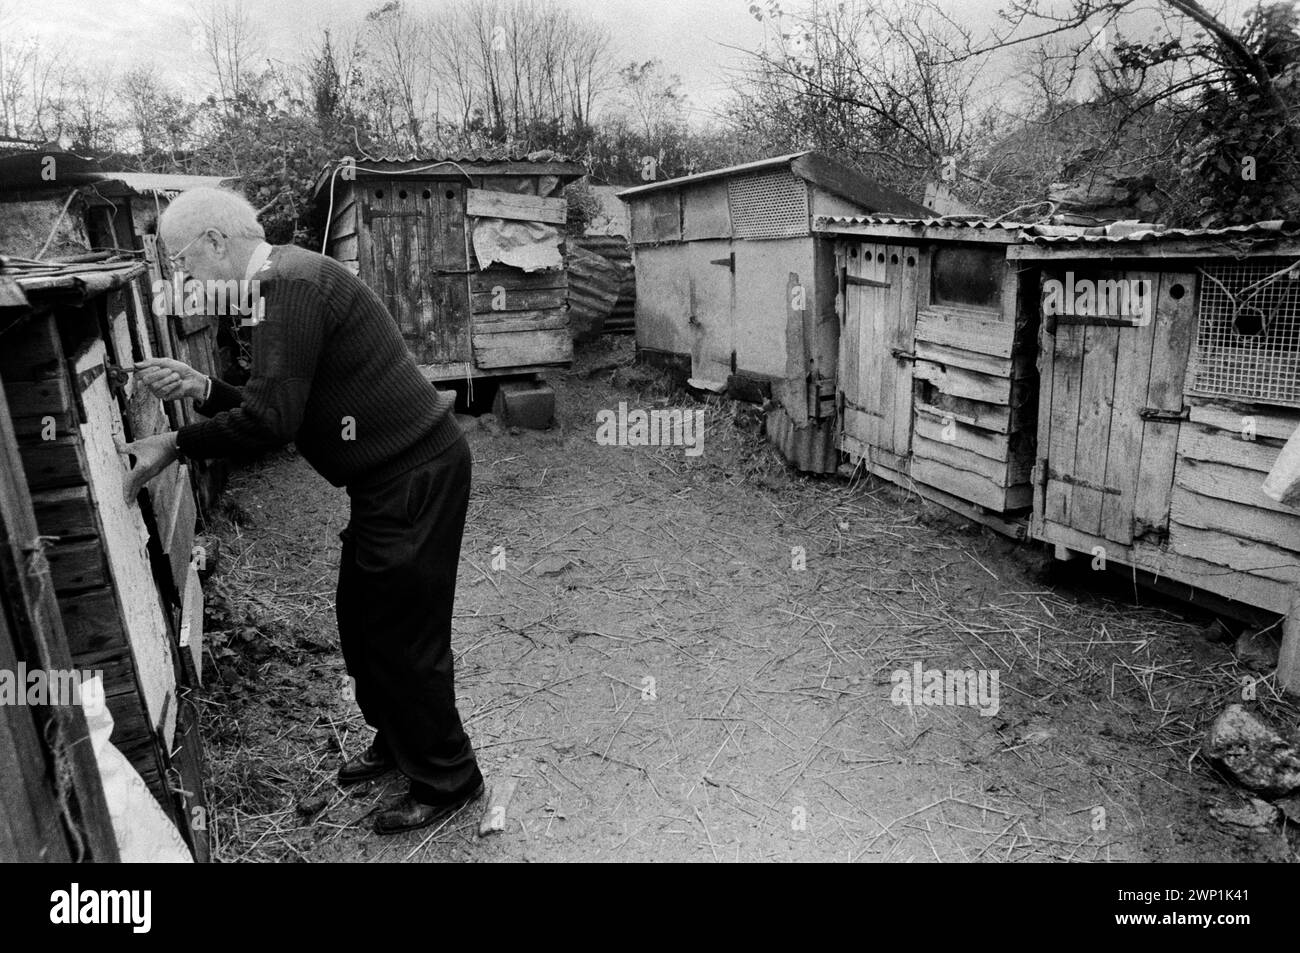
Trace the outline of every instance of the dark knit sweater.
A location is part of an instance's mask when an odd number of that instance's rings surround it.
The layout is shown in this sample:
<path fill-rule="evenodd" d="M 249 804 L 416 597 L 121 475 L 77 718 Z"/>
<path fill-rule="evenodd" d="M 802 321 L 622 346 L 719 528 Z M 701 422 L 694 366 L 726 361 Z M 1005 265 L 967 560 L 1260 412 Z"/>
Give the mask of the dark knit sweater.
<path fill-rule="evenodd" d="M 439 391 L 422 376 L 394 320 L 375 293 L 338 261 L 295 246 L 274 246 L 268 265 L 256 275 L 265 307 L 263 319 L 253 327 L 251 380 L 241 389 L 214 379 L 210 398 L 197 410 L 208 419 L 179 429 L 177 440 L 182 455 L 203 459 L 264 451 L 293 441 L 307 462 L 335 487 L 379 482 L 435 458 L 462 434 L 453 414 L 454 394 Z"/>

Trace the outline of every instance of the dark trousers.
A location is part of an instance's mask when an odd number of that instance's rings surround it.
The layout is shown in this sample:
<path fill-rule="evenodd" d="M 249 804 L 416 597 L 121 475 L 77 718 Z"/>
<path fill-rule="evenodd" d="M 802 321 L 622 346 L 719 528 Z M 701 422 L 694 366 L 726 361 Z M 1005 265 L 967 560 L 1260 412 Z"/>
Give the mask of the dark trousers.
<path fill-rule="evenodd" d="M 336 600 L 341 645 L 348 672 L 355 681 L 356 700 L 368 724 L 377 730 L 376 744 L 390 753 L 409 780 L 414 798 L 432 804 L 472 791 L 483 779 L 456 707 L 451 636 L 456 576 L 470 490 L 471 454 L 463 437 L 433 460 L 381 483 L 347 488 L 351 502 L 350 523 L 341 535 L 343 546 Z"/>

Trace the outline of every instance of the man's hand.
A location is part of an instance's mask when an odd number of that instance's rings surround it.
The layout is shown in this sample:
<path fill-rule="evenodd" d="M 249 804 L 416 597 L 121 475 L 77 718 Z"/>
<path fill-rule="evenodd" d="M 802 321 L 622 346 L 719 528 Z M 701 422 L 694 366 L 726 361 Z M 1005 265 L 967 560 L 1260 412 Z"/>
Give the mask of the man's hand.
<path fill-rule="evenodd" d="M 153 358 L 135 363 L 132 368 L 139 382 L 145 385 L 156 397 L 166 400 L 173 400 L 189 397 L 202 400 L 207 390 L 209 382 L 206 376 L 182 362 L 166 358 Z"/>
<path fill-rule="evenodd" d="M 135 457 L 135 464 L 124 480 L 124 498 L 128 504 L 134 502 L 143 486 L 178 457 L 179 451 L 176 445 L 176 434 L 171 432 L 148 437 L 129 443 L 117 443 L 118 453 Z"/>

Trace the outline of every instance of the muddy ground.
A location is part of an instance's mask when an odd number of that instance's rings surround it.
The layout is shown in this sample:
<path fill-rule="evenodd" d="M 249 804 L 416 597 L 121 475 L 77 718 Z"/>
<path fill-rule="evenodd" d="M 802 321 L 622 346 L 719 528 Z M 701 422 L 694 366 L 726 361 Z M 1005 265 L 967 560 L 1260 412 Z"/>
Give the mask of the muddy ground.
<path fill-rule="evenodd" d="M 572 371 L 554 377 L 559 423 L 551 432 L 509 432 L 489 417 L 463 417 L 475 457 L 474 486 L 459 579 L 455 639 L 460 706 L 489 782 L 516 781 L 503 832 L 478 839 L 478 811 L 466 811 L 441 827 L 382 839 L 369 831 L 375 808 L 404 789 L 398 776 L 345 792 L 333 780 L 341 755 L 364 748 L 371 736 L 349 694 L 331 609 L 346 496 L 319 479 L 291 449 L 238 470 L 211 527 L 223 546 L 218 571 L 208 583 L 206 687 L 202 697 L 214 854 L 220 860 L 396 861 L 713 860 L 960 861 L 1233 861 L 1297 859 L 1296 829 L 1243 830 L 1212 819 L 1210 809 L 1238 807 L 1243 797 L 1198 754 L 1204 728 L 1250 677 L 1214 620 L 1078 573 L 1063 577 L 1042 555 L 874 479 L 816 478 L 792 474 L 764 442 L 753 410 L 727 402 L 697 403 L 632 361 L 631 341 L 606 338 L 580 353 Z M 595 442 L 597 409 L 616 409 L 621 399 L 636 407 L 704 407 L 708 416 L 704 454 L 691 458 L 680 448 L 604 447 Z M 891 675 L 918 662 L 929 668 L 998 671 L 999 709 L 893 704 Z M 1280 725 L 1297 723 L 1265 676 L 1258 705 Z"/>

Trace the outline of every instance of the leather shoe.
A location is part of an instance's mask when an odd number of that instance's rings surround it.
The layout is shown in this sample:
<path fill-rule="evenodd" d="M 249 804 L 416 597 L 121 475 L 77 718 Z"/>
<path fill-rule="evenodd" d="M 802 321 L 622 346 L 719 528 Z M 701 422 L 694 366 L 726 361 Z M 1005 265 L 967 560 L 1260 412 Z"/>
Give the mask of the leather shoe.
<path fill-rule="evenodd" d="M 343 785 L 353 784 L 379 777 L 396 768 L 396 761 L 387 753 L 377 750 L 373 744 L 360 754 L 348 760 L 338 770 L 338 782 Z"/>
<path fill-rule="evenodd" d="M 481 782 L 469 793 L 440 804 L 427 804 L 417 801 L 408 793 L 377 816 L 374 827 L 377 834 L 394 834 L 426 827 L 449 818 L 466 806 L 483 796 L 485 784 Z"/>

